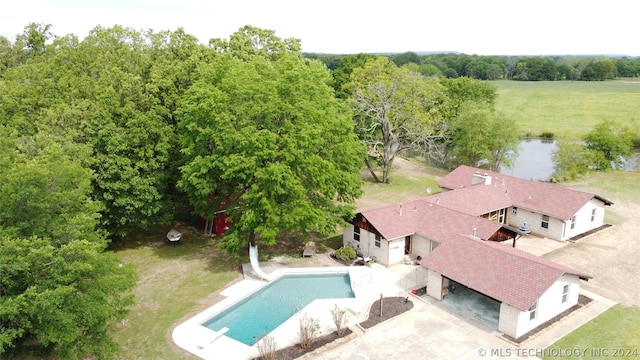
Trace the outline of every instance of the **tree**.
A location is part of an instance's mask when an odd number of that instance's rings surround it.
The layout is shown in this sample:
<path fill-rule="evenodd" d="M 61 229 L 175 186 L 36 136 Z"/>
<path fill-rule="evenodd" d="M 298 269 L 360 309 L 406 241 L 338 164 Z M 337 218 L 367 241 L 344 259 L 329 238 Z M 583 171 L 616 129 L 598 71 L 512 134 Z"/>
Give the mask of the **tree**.
<path fill-rule="evenodd" d="M 427 151 L 441 135 L 437 126 L 437 109 L 442 96 L 442 88 L 435 78 L 426 78 L 420 74 L 404 68 L 399 68 L 383 56 L 365 63 L 364 67 L 354 70 L 348 87 L 352 93 L 352 107 L 355 113 L 356 127 L 360 137 L 368 150 L 368 156 L 365 160 L 369 170 L 375 180 L 385 183 L 389 182 L 389 173 L 394 159 L 400 154 L 411 149 Z M 382 179 L 378 178 L 370 162 L 369 156 L 382 167 Z"/>
<path fill-rule="evenodd" d="M 62 359 L 74 359 L 87 358 L 108 359 L 113 357 L 119 346 L 107 334 L 107 325 L 115 320 L 126 319 L 127 308 L 134 302 L 132 296 L 128 295 L 135 283 L 137 277 L 130 266 L 122 266 L 112 253 L 103 252 L 107 243 L 82 240 L 74 240 L 58 247 L 52 245 L 49 240 L 36 237 L 24 238 L 10 236 L 0 232 L 0 355 L 11 352 L 11 348 L 21 345 L 24 340 L 53 352 Z"/>
<path fill-rule="evenodd" d="M 248 57 L 237 57 L 233 48 L 210 63 L 200 65 L 196 82 L 184 96 L 180 112 L 181 144 L 186 160 L 179 185 L 187 194 L 197 214 L 210 219 L 223 203 L 233 225 L 219 245 L 231 252 L 257 239 L 273 246 L 280 231 L 299 231 L 304 235 L 316 231 L 325 234 L 335 231 L 336 224 L 341 224 L 353 214 L 351 203 L 361 193 L 359 170 L 363 152 L 354 133 L 349 110 L 332 94 L 330 74 L 321 62 L 305 59 L 297 52 L 285 52 L 276 57 L 258 52 Z"/>
<path fill-rule="evenodd" d="M 468 77 L 462 77 L 453 79 L 441 79 L 440 82 L 443 86 L 447 98 L 445 116 L 448 119 L 454 119 L 463 105 L 472 102 L 477 104 L 482 107 L 486 107 L 492 111 L 495 107 L 497 96 L 497 88 L 488 82 L 475 80 Z"/>
<path fill-rule="evenodd" d="M 388 58 L 397 66 L 400 67 L 406 64 L 413 63 L 418 65 L 421 64 L 421 60 L 419 56 L 414 52 L 409 51 L 409 52 L 402 53 L 393 55 Z"/>
<path fill-rule="evenodd" d="M 122 266 L 114 255 L 105 251 L 107 244 L 103 233 L 97 228 L 99 204 L 91 198 L 92 172 L 81 165 L 81 158 L 88 156 L 86 147 L 50 133 L 18 137 L 16 132 L 0 126 L 0 254 L 0 355 L 11 354 L 13 348 L 36 347 L 38 354 L 48 350 L 61 358 L 111 358 L 118 347 L 107 334 L 107 327 L 112 321 L 124 319 L 127 309 L 133 302 L 130 293 L 137 277 L 130 266 Z"/>
<path fill-rule="evenodd" d="M 39 137 L 31 139 L 33 143 L 26 141 L 17 149 L 23 153 L 13 161 L 12 165 L 0 170 L 0 206 L 0 227 L 10 231 L 20 237 L 40 236 L 48 238 L 55 244 L 65 244 L 80 237 L 91 241 L 102 241 L 102 236 L 97 228 L 100 205 L 91 199 L 91 187 L 92 173 L 77 161 L 72 160 L 63 151 L 70 151 L 74 144 L 66 144 L 65 150 L 58 144 Z"/>
<path fill-rule="evenodd" d="M 585 66 L 581 73 L 581 80 L 590 81 L 603 81 L 615 78 L 616 70 L 616 64 L 610 59 L 591 59 Z"/>
<path fill-rule="evenodd" d="M 625 157 L 630 156 L 633 152 L 633 140 L 634 134 L 629 128 L 615 121 L 607 120 L 597 123 L 594 128 L 585 138 L 585 144 L 588 149 L 601 153 L 604 159 L 596 165 L 599 170 L 606 169 L 613 167 L 621 167 Z"/>
<path fill-rule="evenodd" d="M 581 142 L 562 140 L 558 141 L 556 150 L 552 154 L 552 158 L 554 165 L 555 172 L 552 178 L 557 181 L 564 180 L 572 180 L 586 173 L 591 169 L 595 169 L 596 165 L 604 160 L 603 155 L 595 151 L 589 149 Z"/>
<path fill-rule="evenodd" d="M 168 222 L 176 206 L 171 202 L 179 199 L 175 185 L 182 159 L 178 150 L 176 110 L 179 99 L 192 82 L 192 75 L 197 64 L 212 53 L 183 31 L 143 34 L 133 30 L 117 26 L 108 30 L 97 26 L 81 43 L 75 37 L 57 38 L 44 54 L 33 58 L 25 65 L 8 69 L 0 83 L 0 116 L 7 125 L 25 137 L 48 133 L 88 147 L 90 152 L 77 160 L 95 174 L 91 182 L 94 199 L 101 203 L 101 226 L 115 238 L 124 235 L 132 228 Z"/>
<path fill-rule="evenodd" d="M 482 162 L 487 162 L 492 171 L 498 171 L 501 165 L 511 166 L 511 161 L 517 153 L 519 142 L 518 132 L 514 121 L 497 115 L 487 106 L 482 107 L 475 103 L 468 102 L 461 109 L 451 126 L 452 135 L 450 155 L 456 165 L 464 164 L 476 167 L 480 166 Z"/>
<path fill-rule="evenodd" d="M 336 96 L 341 99 L 346 99 L 351 95 L 349 89 L 345 88 L 345 85 L 349 83 L 353 70 L 364 66 L 367 61 L 375 58 L 373 55 L 361 53 L 356 55 L 346 55 L 341 58 L 339 67 L 332 72 L 334 81 L 333 84 Z"/>

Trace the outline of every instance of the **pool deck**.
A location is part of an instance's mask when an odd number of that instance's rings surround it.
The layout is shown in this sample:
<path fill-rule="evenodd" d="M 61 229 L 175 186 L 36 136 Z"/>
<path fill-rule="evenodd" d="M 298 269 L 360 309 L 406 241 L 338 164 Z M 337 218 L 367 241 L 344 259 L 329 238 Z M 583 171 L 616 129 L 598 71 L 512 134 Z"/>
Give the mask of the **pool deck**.
<path fill-rule="evenodd" d="M 379 266 L 340 267 L 298 268 L 279 268 L 268 275 L 275 279 L 283 275 L 300 273 L 311 274 L 349 272 L 355 297 L 346 299 L 320 299 L 312 302 L 269 334 L 276 340 L 278 348 L 284 348 L 299 343 L 299 319 L 305 315 L 317 320 L 320 326 L 320 336 L 336 331 L 331 312 L 335 305 L 347 311 L 347 326 L 352 326 L 365 320 L 368 315 L 370 304 L 381 296 L 398 296 L 405 293 L 401 286 L 408 284 L 402 280 L 402 275 Z M 203 359 L 217 359 L 242 360 L 255 358 L 260 356 L 257 346 L 249 346 L 215 331 L 205 328 L 201 323 L 253 293 L 268 282 L 246 278 L 220 292 L 226 298 L 179 325 L 173 330 L 172 337 L 174 342 L 183 349 Z"/>

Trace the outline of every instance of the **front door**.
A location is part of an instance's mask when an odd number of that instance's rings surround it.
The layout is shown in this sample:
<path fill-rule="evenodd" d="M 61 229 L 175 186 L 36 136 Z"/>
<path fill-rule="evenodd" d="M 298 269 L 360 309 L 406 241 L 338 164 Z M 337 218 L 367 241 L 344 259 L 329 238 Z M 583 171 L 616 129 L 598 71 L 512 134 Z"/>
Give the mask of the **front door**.
<path fill-rule="evenodd" d="M 408 254 L 410 254 L 411 250 L 411 236 L 406 236 L 405 239 L 405 252 L 404 250 L 405 255 Z"/>

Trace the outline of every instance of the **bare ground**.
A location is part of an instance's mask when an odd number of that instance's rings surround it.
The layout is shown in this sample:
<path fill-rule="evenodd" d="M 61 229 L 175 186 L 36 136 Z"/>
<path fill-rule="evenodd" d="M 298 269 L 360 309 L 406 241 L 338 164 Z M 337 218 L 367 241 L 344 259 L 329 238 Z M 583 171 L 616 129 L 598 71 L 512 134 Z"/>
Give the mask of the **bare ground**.
<path fill-rule="evenodd" d="M 580 284 L 583 288 L 628 306 L 640 306 L 640 229 L 640 205 L 621 199 L 611 199 L 615 204 L 606 211 L 613 211 L 624 219 L 621 223 L 581 239 L 558 250 L 544 256 L 545 258 L 585 271 L 594 278 Z"/>

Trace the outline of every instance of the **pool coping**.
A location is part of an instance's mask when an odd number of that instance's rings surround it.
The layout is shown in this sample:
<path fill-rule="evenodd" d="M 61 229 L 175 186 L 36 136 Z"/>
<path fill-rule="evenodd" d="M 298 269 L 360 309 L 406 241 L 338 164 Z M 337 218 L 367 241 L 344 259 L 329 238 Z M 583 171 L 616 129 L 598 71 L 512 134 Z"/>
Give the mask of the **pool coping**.
<path fill-rule="evenodd" d="M 355 298 L 333 299 L 319 299 L 313 301 L 270 333 L 277 342 L 278 348 L 285 348 L 299 342 L 299 319 L 306 314 L 317 320 L 320 326 L 320 335 L 324 335 L 336 330 L 330 311 L 335 305 L 348 311 L 348 326 L 359 322 L 366 318 L 371 303 L 373 271 L 367 267 L 354 267 L 340 266 L 338 267 L 310 267 L 277 269 L 269 274 L 270 281 L 254 280 L 245 279 L 225 289 L 221 293 L 225 298 L 177 326 L 172 333 L 172 338 L 175 344 L 186 351 L 203 359 L 252 359 L 260 356 L 257 345 L 250 346 L 224 335 L 224 331 L 213 331 L 201 325 L 202 323 L 246 298 L 273 281 L 285 275 L 306 274 L 316 274 L 349 273 Z"/>

